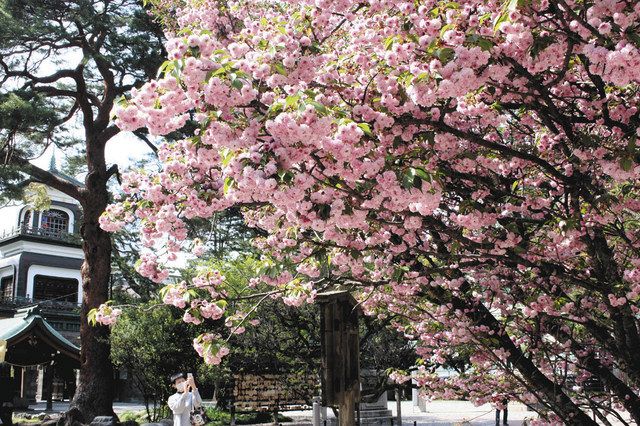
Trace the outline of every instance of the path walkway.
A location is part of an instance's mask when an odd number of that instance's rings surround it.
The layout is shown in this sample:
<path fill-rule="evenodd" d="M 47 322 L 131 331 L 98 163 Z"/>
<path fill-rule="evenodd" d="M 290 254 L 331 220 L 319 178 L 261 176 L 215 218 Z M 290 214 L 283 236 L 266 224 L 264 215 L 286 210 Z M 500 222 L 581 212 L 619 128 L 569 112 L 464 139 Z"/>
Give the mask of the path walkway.
<path fill-rule="evenodd" d="M 474 426 L 495 426 L 495 412 L 489 404 L 477 407 L 467 401 L 436 401 L 426 404 L 426 412 L 422 412 L 410 401 L 403 401 L 401 407 L 403 426 L 451 426 L 465 423 Z M 518 426 L 523 425 L 525 420 L 537 418 L 536 412 L 527 411 L 525 405 L 512 403 L 509 406 L 509 413 L 508 418 L 510 426 Z M 287 412 L 283 414 L 290 417 L 298 424 L 311 424 L 312 410 Z M 127 411 L 144 411 L 144 404 L 137 402 L 129 403 L 115 402 L 113 411 L 120 413 Z M 68 408 L 69 402 L 54 402 L 53 407 L 53 412 L 65 412 Z M 30 406 L 33 411 L 44 411 L 46 403 L 38 403 Z M 388 403 L 388 407 L 396 416 L 396 403 L 392 401 Z M 332 412 L 328 409 L 328 416 L 333 417 Z M 613 420 L 612 424 L 617 425 L 622 424 Z M 395 420 L 393 426 L 398 426 Z"/>
<path fill-rule="evenodd" d="M 437 401 L 427 404 L 426 412 L 422 412 L 410 401 L 403 401 L 401 407 L 402 420 L 403 426 L 450 426 L 468 421 L 472 426 L 495 426 L 495 410 L 489 405 L 475 407 L 472 403 L 463 401 Z M 526 406 L 519 404 L 510 404 L 508 418 L 510 426 L 522 425 L 525 419 L 532 419 L 538 417 L 534 412 L 526 411 Z M 293 411 L 285 414 L 298 422 L 311 422 L 312 416 L 312 411 Z M 396 403 L 392 401 L 388 403 L 388 409 L 392 410 L 394 417 L 396 413 Z M 330 409 L 327 416 L 334 417 Z M 398 425 L 394 418 L 394 426 Z"/>

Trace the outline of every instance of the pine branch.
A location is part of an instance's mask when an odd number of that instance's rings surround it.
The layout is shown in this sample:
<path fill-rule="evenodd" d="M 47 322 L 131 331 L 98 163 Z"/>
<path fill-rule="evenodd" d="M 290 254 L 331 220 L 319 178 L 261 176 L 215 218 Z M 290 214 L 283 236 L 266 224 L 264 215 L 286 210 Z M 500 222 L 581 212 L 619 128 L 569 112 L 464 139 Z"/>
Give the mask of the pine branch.
<path fill-rule="evenodd" d="M 22 172 L 30 176 L 39 182 L 58 190 L 75 199 L 81 202 L 82 196 L 81 188 L 74 184 L 66 180 L 62 179 L 50 172 L 34 165 L 24 158 L 13 155 L 8 160 L 8 164 L 20 166 Z"/>

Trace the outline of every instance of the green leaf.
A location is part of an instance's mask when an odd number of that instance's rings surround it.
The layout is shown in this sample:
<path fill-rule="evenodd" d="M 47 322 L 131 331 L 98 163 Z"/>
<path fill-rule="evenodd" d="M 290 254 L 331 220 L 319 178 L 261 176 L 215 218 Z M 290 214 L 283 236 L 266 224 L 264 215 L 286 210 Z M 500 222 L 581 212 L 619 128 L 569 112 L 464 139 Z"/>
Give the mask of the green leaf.
<path fill-rule="evenodd" d="M 279 102 L 275 102 L 277 103 L 274 103 L 270 106 L 268 114 L 271 115 L 275 115 L 282 111 L 285 105 Z"/>
<path fill-rule="evenodd" d="M 301 96 L 298 92 L 296 94 L 288 96 L 285 100 L 285 107 L 288 108 L 293 107 L 295 108 L 297 106 Z"/>
<path fill-rule="evenodd" d="M 627 143 L 626 152 L 632 156 L 635 154 L 637 147 L 637 136 L 634 133 Z"/>
<path fill-rule="evenodd" d="M 632 30 L 630 26 L 629 28 L 625 33 L 626 37 L 637 47 L 640 47 L 640 34 L 637 33 L 636 30 Z"/>
<path fill-rule="evenodd" d="M 316 111 L 324 115 L 327 115 L 329 112 L 329 110 L 322 104 L 321 103 L 314 100 L 312 100 L 307 103 L 311 104 L 316 110 Z"/>
<path fill-rule="evenodd" d="M 414 183 L 416 175 L 415 174 L 415 169 L 411 168 L 403 175 L 402 180 L 402 186 L 406 189 L 410 189 L 414 187 Z"/>
<path fill-rule="evenodd" d="M 221 66 L 221 67 L 214 71 L 213 71 L 209 77 L 218 76 L 224 74 L 228 71 L 228 68 L 225 66 Z"/>
<path fill-rule="evenodd" d="M 221 162 L 223 166 L 227 166 L 230 162 L 235 156 L 235 154 L 231 150 L 227 148 L 222 148 L 219 152 L 222 161 Z"/>
<path fill-rule="evenodd" d="M 450 24 L 445 25 L 441 28 L 440 32 L 440 36 L 441 38 L 444 34 L 446 32 L 451 29 L 455 28 L 455 24 L 450 23 Z"/>
<path fill-rule="evenodd" d="M 426 170 L 419 168 L 415 168 L 417 169 L 413 169 L 416 176 L 423 180 L 430 182 L 432 181 L 432 176 L 425 171 Z"/>
<path fill-rule="evenodd" d="M 238 90 L 242 89 L 243 85 L 243 82 L 239 79 L 235 79 L 231 82 L 231 86 L 234 88 L 238 89 Z"/>
<path fill-rule="evenodd" d="M 500 26 L 504 23 L 508 21 L 509 17 L 509 13 L 516 10 L 519 4 L 523 0 L 507 0 L 504 4 L 500 14 L 497 16 L 493 26 L 495 31 L 499 30 Z"/>
<path fill-rule="evenodd" d="M 465 41 L 471 45 L 480 47 L 482 50 L 487 51 L 494 47 L 494 42 L 487 38 L 481 36 L 477 34 L 474 34 L 467 37 Z"/>
<path fill-rule="evenodd" d="M 286 70 L 283 64 L 281 63 L 274 63 L 273 65 L 277 73 L 286 76 L 287 74 Z"/>
<path fill-rule="evenodd" d="M 453 59 L 455 53 L 453 49 L 448 47 L 446 48 L 441 48 L 437 50 L 436 49 L 435 55 L 440 61 L 443 65 L 447 63 L 452 59 Z"/>
<path fill-rule="evenodd" d="M 625 171 L 629 171 L 632 169 L 633 165 L 633 159 L 630 157 L 626 156 L 620 159 L 620 167 Z"/>
<path fill-rule="evenodd" d="M 418 83 L 424 81 L 428 81 L 430 77 L 430 74 L 427 72 L 423 72 L 414 77 L 413 81 L 414 83 Z"/>
<path fill-rule="evenodd" d="M 226 177 L 224 181 L 223 192 L 225 194 L 227 194 L 230 188 L 232 187 L 233 183 L 234 183 L 232 178 L 230 177 Z"/>
<path fill-rule="evenodd" d="M 370 127 L 368 123 L 358 123 L 358 127 L 364 132 L 364 134 L 371 137 L 372 136 L 372 132 Z"/>
<path fill-rule="evenodd" d="M 96 320 L 97 308 L 92 308 L 87 314 L 87 319 L 89 323 L 93 326 L 97 325 L 96 324 Z"/>
<path fill-rule="evenodd" d="M 395 41 L 396 37 L 397 36 L 393 35 L 388 37 L 384 40 L 383 46 L 385 49 L 386 50 L 390 50 L 392 46 Z"/>
<path fill-rule="evenodd" d="M 159 294 L 161 298 L 164 298 L 166 294 L 169 290 L 171 286 L 168 285 L 163 287 L 159 290 Z"/>
<path fill-rule="evenodd" d="M 157 73 L 157 77 L 172 72 L 175 67 L 175 62 L 172 60 L 165 60 L 159 68 Z"/>
<path fill-rule="evenodd" d="M 495 19 L 493 27 L 494 31 L 498 31 L 501 25 L 504 23 L 508 20 L 508 12 L 504 11 Z"/>

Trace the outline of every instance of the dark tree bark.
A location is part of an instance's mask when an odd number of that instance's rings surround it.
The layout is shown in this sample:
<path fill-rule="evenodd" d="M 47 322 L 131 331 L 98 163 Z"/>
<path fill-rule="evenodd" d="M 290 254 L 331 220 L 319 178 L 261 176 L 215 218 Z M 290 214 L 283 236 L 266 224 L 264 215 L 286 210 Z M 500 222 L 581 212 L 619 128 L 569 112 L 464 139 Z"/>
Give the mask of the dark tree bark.
<path fill-rule="evenodd" d="M 83 218 L 81 229 L 83 241 L 84 262 L 81 269 L 83 292 L 80 333 L 82 345 L 81 350 L 81 359 L 80 382 L 71 404 L 72 408 L 78 408 L 83 415 L 85 422 L 99 415 L 113 415 L 112 403 L 114 395 L 113 370 L 110 355 L 109 327 L 101 325 L 90 325 L 87 320 L 89 311 L 108 301 L 108 287 L 111 271 L 111 242 L 110 235 L 99 227 L 98 219 L 108 204 L 107 180 L 103 176 L 93 180 L 91 174 L 86 183 L 85 195 L 81 201 L 83 209 Z M 104 166 L 98 175 L 106 173 Z"/>

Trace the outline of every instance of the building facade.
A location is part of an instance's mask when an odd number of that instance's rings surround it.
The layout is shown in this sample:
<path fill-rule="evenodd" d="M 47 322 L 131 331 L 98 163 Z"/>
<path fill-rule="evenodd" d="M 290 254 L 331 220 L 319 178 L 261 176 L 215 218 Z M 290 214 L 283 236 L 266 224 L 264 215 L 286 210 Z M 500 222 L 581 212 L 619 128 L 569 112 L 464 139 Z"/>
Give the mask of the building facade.
<path fill-rule="evenodd" d="M 48 209 L 39 211 L 24 203 L 17 202 L 0 208 L 0 319 L 16 317 L 20 310 L 28 306 L 38 305 L 39 313 L 49 326 L 75 346 L 79 346 L 79 307 L 82 300 L 81 266 L 84 260 L 79 229 L 82 212 L 77 201 L 63 193 L 47 186 L 46 191 L 51 202 Z M 5 363 L 0 369 L 0 377 L 20 377 L 15 381 L 20 399 L 31 401 L 44 398 L 48 390 L 43 388 L 45 367 L 41 365 L 10 365 Z M 65 371 L 53 369 L 51 390 L 53 399 L 70 398 L 75 390 L 75 374 Z M 79 184 L 73 179 L 59 172 L 52 163 L 49 171 L 61 178 Z"/>

